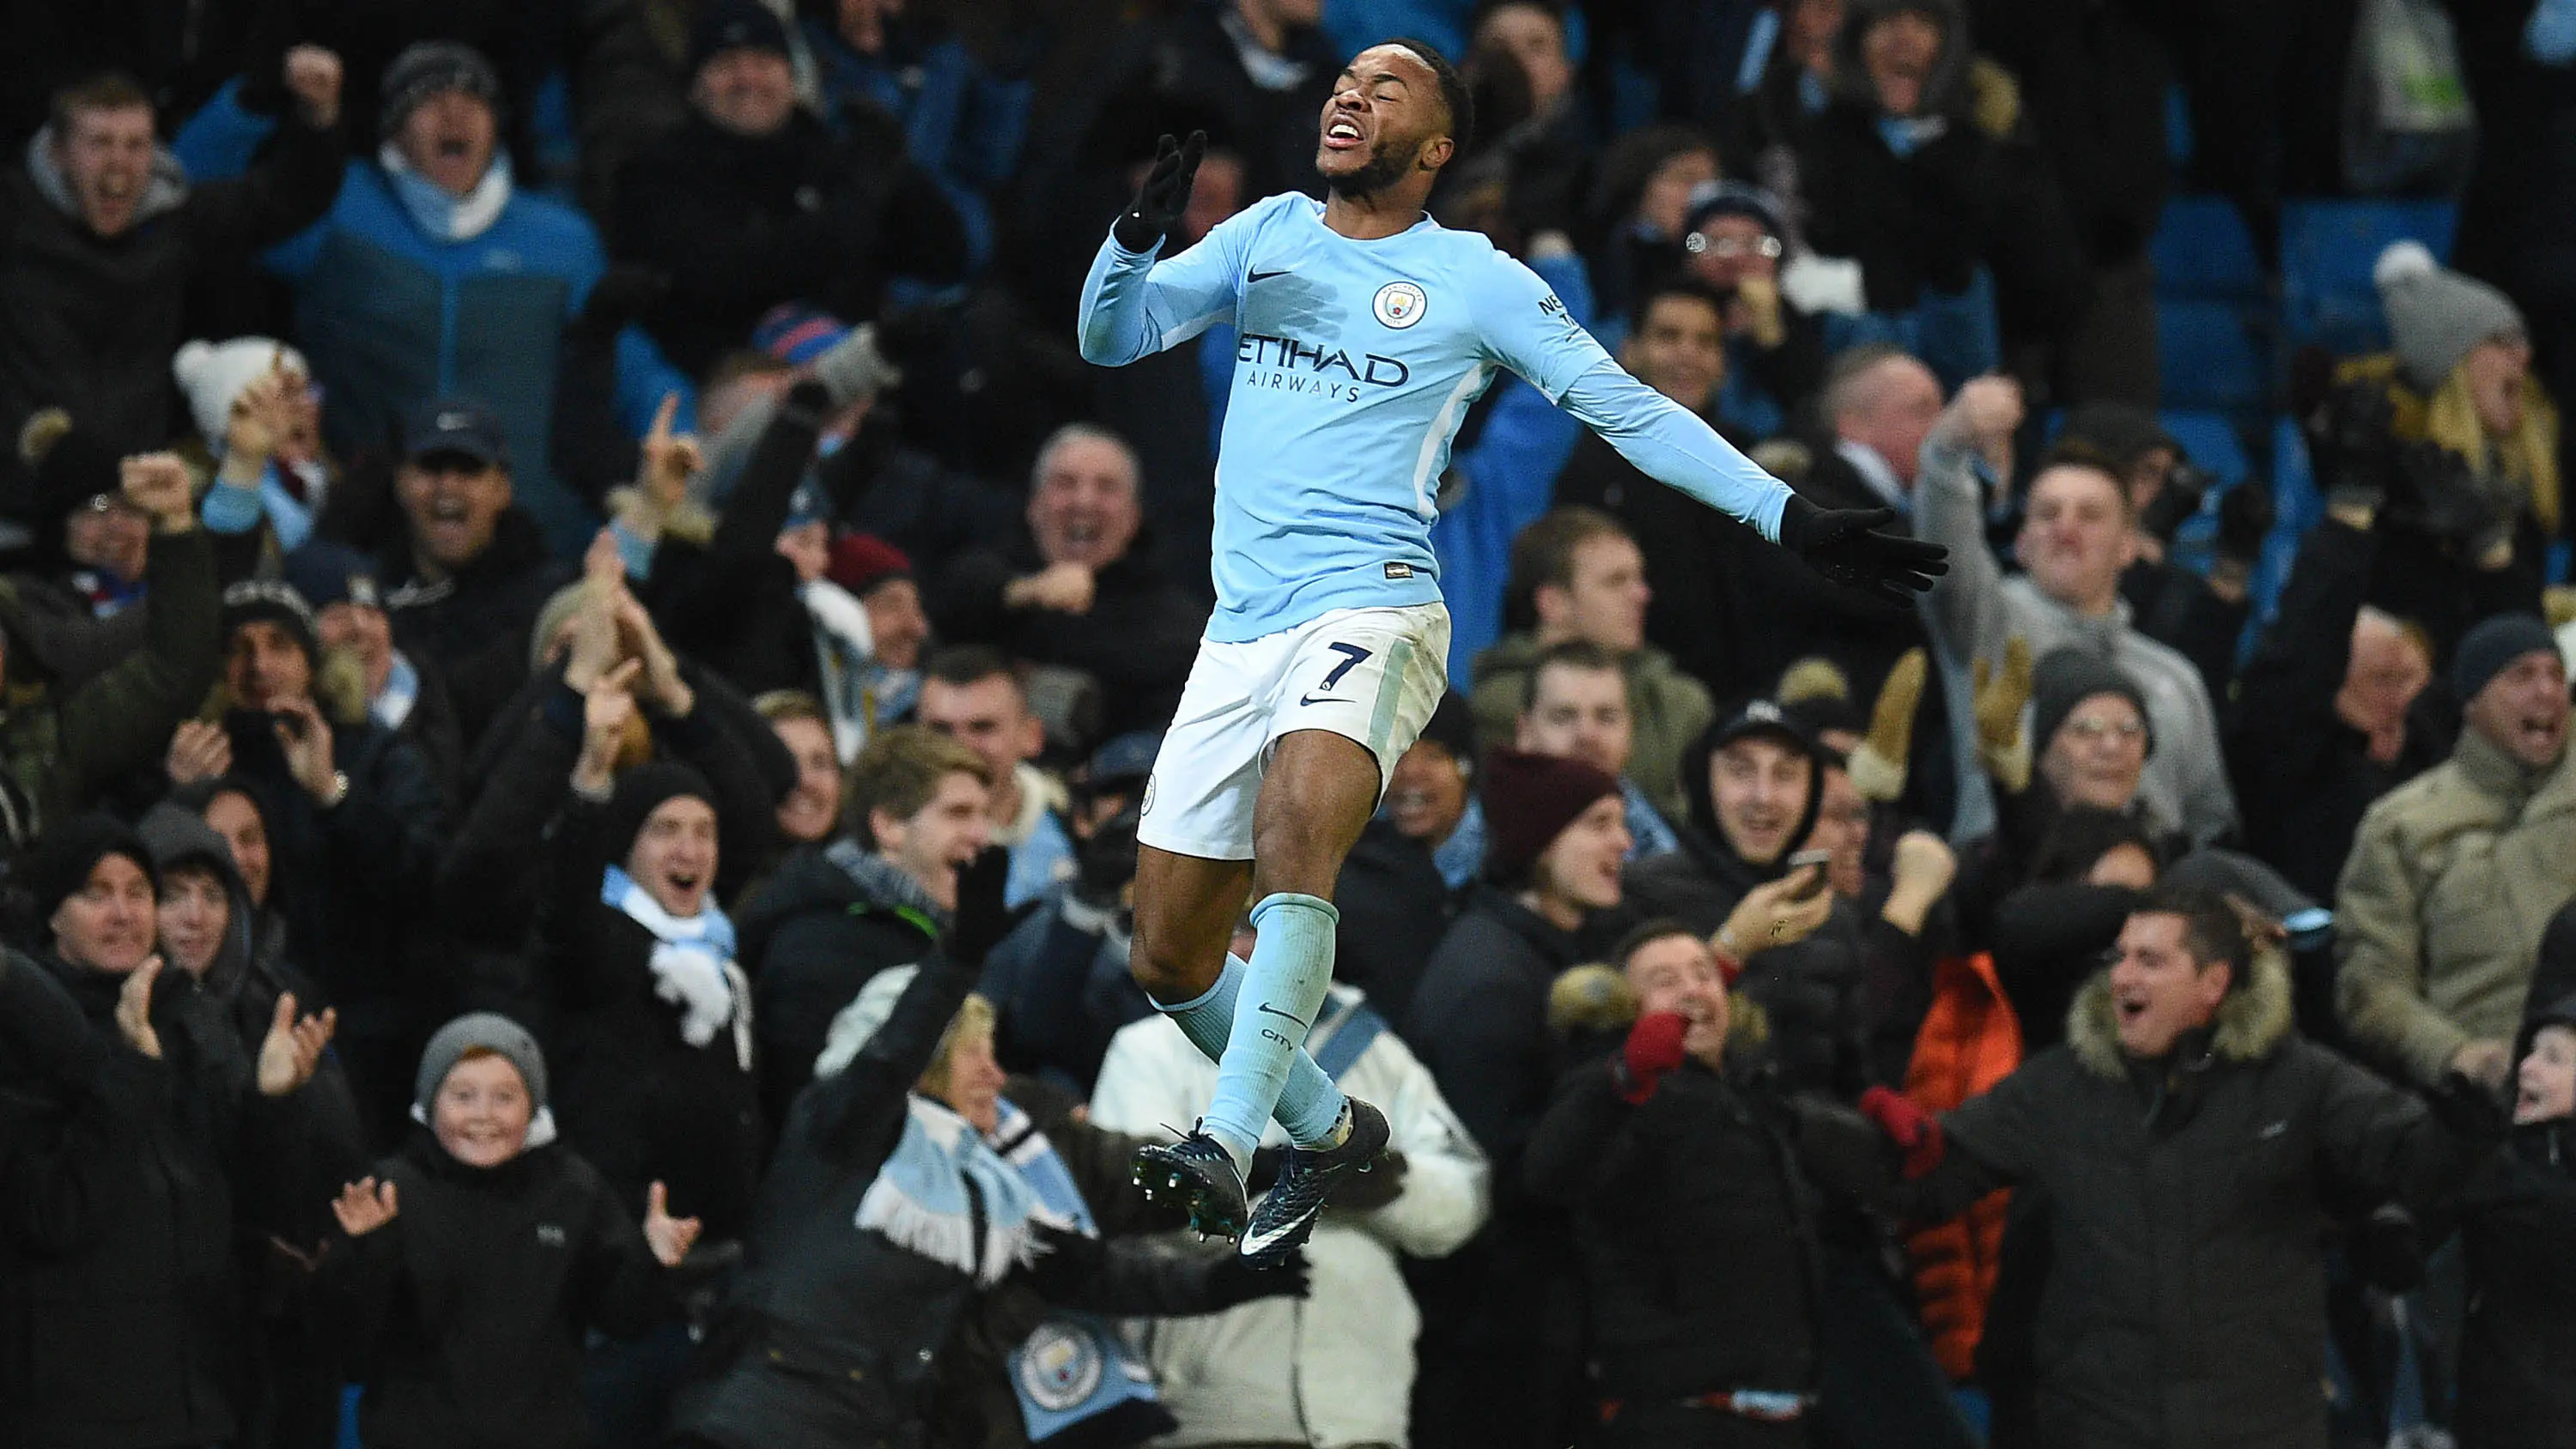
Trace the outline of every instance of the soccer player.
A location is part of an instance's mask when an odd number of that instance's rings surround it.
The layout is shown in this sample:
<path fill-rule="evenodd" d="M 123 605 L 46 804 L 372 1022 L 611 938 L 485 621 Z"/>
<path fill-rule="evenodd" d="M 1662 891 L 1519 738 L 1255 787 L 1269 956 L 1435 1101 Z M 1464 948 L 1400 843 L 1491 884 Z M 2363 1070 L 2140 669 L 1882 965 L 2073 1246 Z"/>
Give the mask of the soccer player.
<path fill-rule="evenodd" d="M 1186 1138 L 1139 1153 L 1138 1182 L 1182 1195 L 1200 1232 L 1236 1238 L 1247 1260 L 1275 1264 L 1306 1239 L 1334 1188 L 1378 1158 L 1389 1132 L 1377 1109 L 1344 1096 L 1301 1048 L 1331 981 L 1337 914 L 1330 898 L 1342 861 L 1375 809 L 1390 772 L 1442 698 L 1449 629 L 1429 540 L 1436 487 L 1463 415 L 1501 367 L 1512 370 L 1609 439 L 1639 469 L 1744 521 L 1833 579 L 1903 604 L 1946 568 L 1941 548 L 1878 532 L 1891 511 L 1823 511 L 1792 494 L 1693 416 L 1621 370 L 1535 275 L 1476 233 L 1446 231 L 1423 213 L 1435 180 L 1469 137 L 1471 101 L 1458 73 L 1428 44 L 1399 40 L 1363 50 L 1340 75 L 1321 116 L 1317 161 L 1330 198 L 1278 194 L 1225 221 L 1181 255 L 1157 260 L 1163 240 L 1186 208 L 1205 137 L 1165 138 L 1132 207 L 1115 222 L 1083 287 L 1078 339 L 1086 360 L 1120 366 L 1231 321 L 1239 344 L 1217 467 L 1213 575 L 1219 600 L 1144 796 L 1131 968 L 1141 987 L 1221 1069 L 1213 1103 Z M 1274 1114 L 1293 1144 L 1272 1190 L 1252 1212 L 1243 1177 Z M 1226 950 L 1247 898 L 1257 939 L 1248 964 Z"/>

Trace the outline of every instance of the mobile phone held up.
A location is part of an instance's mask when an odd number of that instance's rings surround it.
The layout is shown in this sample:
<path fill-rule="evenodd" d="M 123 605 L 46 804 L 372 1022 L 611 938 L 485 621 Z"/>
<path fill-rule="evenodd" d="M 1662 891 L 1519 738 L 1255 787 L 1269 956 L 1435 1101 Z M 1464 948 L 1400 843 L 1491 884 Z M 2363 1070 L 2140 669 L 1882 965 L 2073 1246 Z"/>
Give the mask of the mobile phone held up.
<path fill-rule="evenodd" d="M 1810 849 L 1792 853 L 1785 862 L 1791 875 L 1810 867 L 1814 868 L 1811 881 L 1799 891 L 1794 898 L 1800 900 L 1810 900 L 1826 888 L 1832 855 L 1828 849 Z"/>

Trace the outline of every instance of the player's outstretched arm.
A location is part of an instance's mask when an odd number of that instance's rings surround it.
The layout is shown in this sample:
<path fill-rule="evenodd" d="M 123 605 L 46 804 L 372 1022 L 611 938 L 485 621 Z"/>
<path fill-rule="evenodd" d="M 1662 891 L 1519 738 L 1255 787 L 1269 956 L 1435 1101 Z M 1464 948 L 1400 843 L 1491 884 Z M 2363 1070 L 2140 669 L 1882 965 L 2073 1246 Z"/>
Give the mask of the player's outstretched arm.
<path fill-rule="evenodd" d="M 1893 509 L 1824 510 L 1793 493 L 1785 503 L 1779 541 L 1826 579 L 1862 591 L 1888 604 L 1911 605 L 1914 595 L 1929 592 L 1937 577 L 1948 572 L 1946 547 L 1885 530 L 1896 518 Z"/>
<path fill-rule="evenodd" d="M 1216 321 L 1230 319 L 1241 269 L 1233 247 L 1240 228 L 1224 223 L 1180 256 L 1158 261 L 1157 254 L 1186 209 L 1207 138 L 1194 131 L 1186 144 L 1164 135 L 1154 162 L 1129 208 L 1117 218 L 1094 260 L 1082 291 L 1078 328 L 1079 348 L 1085 360 L 1102 365 L 1123 365 L 1192 338 Z"/>

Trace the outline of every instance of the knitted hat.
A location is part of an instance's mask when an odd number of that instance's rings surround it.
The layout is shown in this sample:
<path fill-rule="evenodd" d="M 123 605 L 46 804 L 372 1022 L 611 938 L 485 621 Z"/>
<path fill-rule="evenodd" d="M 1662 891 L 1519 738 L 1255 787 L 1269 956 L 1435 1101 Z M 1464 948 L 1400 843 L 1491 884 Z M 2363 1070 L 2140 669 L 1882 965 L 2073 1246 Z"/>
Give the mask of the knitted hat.
<path fill-rule="evenodd" d="M 441 1028 L 425 1046 L 415 1083 L 415 1115 L 426 1121 L 433 1101 L 444 1081 L 469 1051 L 479 1049 L 500 1055 L 516 1068 L 529 1094 L 533 1112 L 546 1110 L 549 1092 L 546 1066 L 540 1047 L 531 1033 L 508 1017 L 487 1011 L 458 1017 Z M 538 1145 L 533 1130 L 529 1146 Z"/>
<path fill-rule="evenodd" d="M 765 50 L 781 56 L 792 56 L 788 33 L 778 14 L 754 0 L 712 0 L 700 7 L 692 34 L 689 61 L 692 76 L 718 54 L 737 49 Z"/>
<path fill-rule="evenodd" d="M 1773 237 L 1783 237 L 1786 231 L 1780 199 L 1769 191 L 1740 181 L 1712 181 L 1696 184 L 1690 195 L 1684 229 L 1685 237 L 1701 233 L 1712 220 L 1722 216 L 1742 216 L 1754 221 Z"/>
<path fill-rule="evenodd" d="M 291 584 L 250 578 L 228 586 L 222 596 L 220 629 L 227 642 L 238 628 L 250 622 L 270 621 L 284 628 L 305 654 L 308 664 L 318 662 L 320 653 L 315 612 Z"/>
<path fill-rule="evenodd" d="M 2032 740 L 2035 749 L 2043 752 L 2070 714 L 2085 700 L 2103 694 L 2117 695 L 2129 701 L 2148 728 L 2145 743 L 2150 756 L 2154 747 L 2152 723 L 2143 691 L 2131 676 L 2106 660 L 2077 648 L 2059 648 L 2042 657 L 2032 674 L 2033 727 Z"/>
<path fill-rule="evenodd" d="M 413 110 L 435 95 L 456 90 L 484 101 L 498 111 L 503 96 L 499 74 L 489 60 L 472 47 L 450 39 L 417 42 L 400 52 L 385 70 L 381 86 L 380 138 L 389 138 L 399 131 Z"/>
<path fill-rule="evenodd" d="M 848 323 L 831 314 L 801 303 L 781 303 L 762 316 L 752 332 L 752 346 L 772 359 L 802 367 L 849 337 L 853 329 Z"/>
<path fill-rule="evenodd" d="M 673 798 L 694 797 L 714 806 L 716 795 L 705 777 L 696 769 L 678 761 L 654 760 L 620 774 L 603 819 L 603 834 L 615 860 L 622 861 L 653 811 Z"/>
<path fill-rule="evenodd" d="M 123 855 L 135 863 L 158 887 L 158 873 L 151 851 L 140 835 L 122 822 L 102 812 L 92 811 L 55 825 L 33 844 L 19 867 L 18 877 L 26 885 L 40 929 L 70 896 L 82 889 L 101 860 L 111 855 Z"/>
<path fill-rule="evenodd" d="M 63 520 L 100 498 L 122 498 L 121 454 L 104 436 L 82 429 L 61 409 L 47 409 L 30 416 L 19 435 L 19 459 L 33 479 L 29 523 L 40 544 L 60 545 Z"/>
<path fill-rule="evenodd" d="M 2499 336 L 2520 336 L 2526 331 L 2522 313 L 2499 289 L 2439 265 L 2422 244 L 2408 239 L 2393 244 L 2381 253 L 2373 272 L 2401 368 L 2410 386 L 2428 394 L 2441 387 L 2461 360 L 2480 343 Z"/>
<path fill-rule="evenodd" d="M 292 347 L 271 337 L 247 336 L 219 343 L 193 340 L 183 345 L 173 357 L 172 374 L 187 400 L 196 429 L 208 443 L 220 446 L 227 435 L 232 407 L 247 386 L 282 362 L 285 369 L 309 378 L 311 369 L 302 354 Z"/>
<path fill-rule="evenodd" d="M 827 576 L 854 596 L 863 596 L 884 582 L 913 578 L 913 563 L 900 549 L 870 534 L 851 533 L 838 538 L 832 545 Z"/>
<path fill-rule="evenodd" d="M 2489 617 L 2471 628 L 2462 638 L 2455 651 L 2453 663 L 2453 689 L 2462 705 L 2471 700 L 2490 682 L 2523 655 L 2537 651 L 2556 652 L 2556 639 L 2543 620 L 2530 614 L 2508 613 Z"/>
<path fill-rule="evenodd" d="M 1489 881 L 1508 882 L 1522 880 L 1531 866 L 1573 821 L 1598 800 L 1620 794 L 1617 778 L 1579 760 L 1498 747 L 1486 754 L 1480 791 L 1488 830 L 1484 872 Z"/>
<path fill-rule="evenodd" d="M 362 553 L 325 539 L 312 538 L 282 561 L 283 580 L 304 598 L 317 615 L 334 604 L 348 603 L 381 611 L 384 607 L 375 561 Z"/>

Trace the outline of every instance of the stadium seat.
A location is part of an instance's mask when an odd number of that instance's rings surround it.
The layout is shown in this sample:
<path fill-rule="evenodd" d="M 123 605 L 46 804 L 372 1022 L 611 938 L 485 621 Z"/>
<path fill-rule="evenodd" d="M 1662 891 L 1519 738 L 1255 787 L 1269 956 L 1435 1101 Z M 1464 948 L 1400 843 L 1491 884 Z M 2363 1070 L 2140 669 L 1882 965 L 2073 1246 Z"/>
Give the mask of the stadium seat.
<path fill-rule="evenodd" d="M 2165 410 L 2158 416 L 2165 429 L 2182 447 L 2193 464 L 2211 475 L 2218 484 L 2230 485 L 2253 474 L 2252 462 L 2235 422 L 2221 412 L 2201 410 Z"/>
<path fill-rule="evenodd" d="M 2259 306 L 2267 296 L 2267 283 L 2251 236 L 2234 202 L 2222 196 L 2189 195 L 2173 197 L 2167 202 L 2149 247 L 2159 299 L 2227 301 Z"/>
<path fill-rule="evenodd" d="M 2250 329 L 2245 309 L 2225 301 L 2163 300 L 2157 304 L 2159 358 L 2163 401 L 2169 406 L 2188 409 L 2252 410 L 2261 407 L 2267 398 L 2271 370 Z"/>
<path fill-rule="evenodd" d="M 2343 356 L 2386 347 L 2386 325 L 2370 274 L 2380 254 L 2391 242 L 2412 237 L 2447 263 L 2457 225 L 2457 206 L 2445 200 L 2312 200 L 2285 201 L 2281 221 L 2282 322 L 2287 346 L 2315 342 Z"/>

